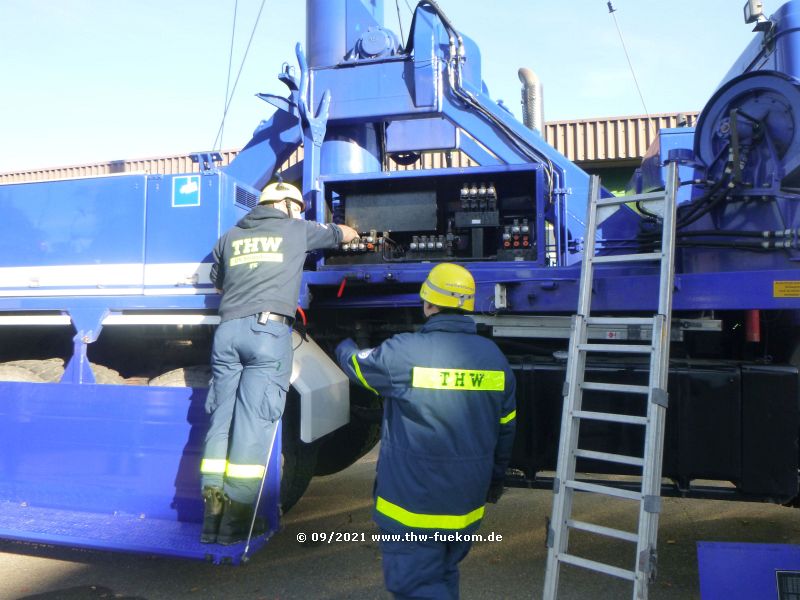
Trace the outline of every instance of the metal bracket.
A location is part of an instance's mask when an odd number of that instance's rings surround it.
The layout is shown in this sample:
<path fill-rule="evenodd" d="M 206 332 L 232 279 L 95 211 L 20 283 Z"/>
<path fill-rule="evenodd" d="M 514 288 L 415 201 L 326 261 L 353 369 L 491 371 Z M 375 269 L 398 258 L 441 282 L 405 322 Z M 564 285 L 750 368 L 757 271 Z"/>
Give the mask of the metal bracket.
<path fill-rule="evenodd" d="M 306 125 L 315 146 L 321 147 L 325 136 L 331 98 L 330 90 L 326 90 L 323 94 L 318 111 L 314 113 L 313 107 L 309 106 L 309 70 L 304 52 L 299 42 L 296 46 L 296 54 L 300 68 L 301 77 L 298 93 L 298 105 L 302 123 Z"/>
<path fill-rule="evenodd" d="M 218 152 L 207 151 L 205 152 L 199 152 L 191 153 L 189 156 L 193 163 L 198 164 L 201 172 L 209 172 L 214 170 L 217 164 L 222 162 L 222 155 Z"/>
<path fill-rule="evenodd" d="M 558 494 L 560 491 L 561 484 L 560 483 L 560 479 L 556 477 L 556 478 L 553 479 L 553 490 L 554 494 Z"/>
<path fill-rule="evenodd" d="M 653 388 L 651 395 L 651 399 L 652 403 L 662 407 L 667 408 L 669 403 L 669 395 L 667 391 L 660 388 Z"/>
<path fill-rule="evenodd" d="M 554 544 L 554 539 L 555 533 L 552 527 L 548 527 L 547 531 L 546 540 L 546 547 L 548 548 L 552 548 Z"/>
<path fill-rule="evenodd" d="M 638 569 L 647 575 L 648 582 L 652 582 L 656 579 L 657 569 L 657 551 L 653 548 L 641 550 L 638 562 Z"/>
<path fill-rule="evenodd" d="M 565 380 L 562 387 L 562 396 L 566 396 L 569 394 L 570 388 L 569 382 Z"/>
<path fill-rule="evenodd" d="M 643 507 L 646 512 L 653 514 L 660 514 L 662 507 L 662 499 L 660 496 L 652 495 L 646 495 L 643 499 Z"/>
<path fill-rule="evenodd" d="M 508 308 L 507 293 L 507 289 L 506 285 L 500 283 L 496 283 L 494 291 L 494 305 L 496 309 L 503 309 Z"/>

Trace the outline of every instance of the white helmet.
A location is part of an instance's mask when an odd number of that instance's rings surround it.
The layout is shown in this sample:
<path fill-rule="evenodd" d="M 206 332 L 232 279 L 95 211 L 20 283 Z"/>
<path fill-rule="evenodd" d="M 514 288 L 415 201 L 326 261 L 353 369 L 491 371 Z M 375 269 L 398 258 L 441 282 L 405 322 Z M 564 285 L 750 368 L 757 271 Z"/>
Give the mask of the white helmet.
<path fill-rule="evenodd" d="M 301 191 L 294 185 L 282 182 L 276 182 L 268 185 L 263 190 L 259 199 L 259 204 L 268 204 L 288 200 L 298 205 L 301 212 L 305 210 L 305 203 Z"/>

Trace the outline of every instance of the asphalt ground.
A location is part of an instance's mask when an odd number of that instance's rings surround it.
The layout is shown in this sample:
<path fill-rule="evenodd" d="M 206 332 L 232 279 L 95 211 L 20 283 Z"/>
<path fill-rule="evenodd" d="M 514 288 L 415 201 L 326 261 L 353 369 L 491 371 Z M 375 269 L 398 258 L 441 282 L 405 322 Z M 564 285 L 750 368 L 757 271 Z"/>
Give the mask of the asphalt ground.
<path fill-rule="evenodd" d="M 338 474 L 314 479 L 302 500 L 284 517 L 284 529 L 245 566 L 233 567 L 151 556 L 76 550 L 67 548 L 0 541 L 0 599 L 72 600 L 97 599 L 149 600 L 198 599 L 384 599 L 379 548 L 370 536 L 377 531 L 370 519 L 370 500 L 376 455 L 375 450 L 350 468 Z M 658 577 L 650 589 L 651 600 L 683 600 L 700 598 L 696 543 L 702 541 L 800 544 L 800 513 L 795 509 L 763 504 L 665 498 L 661 520 Z M 545 566 L 545 522 L 551 511 L 552 494 L 548 491 L 509 489 L 496 506 L 490 505 L 479 533 L 501 535 L 503 540 L 476 542 L 461 567 L 461 597 L 466 600 L 540 598 Z M 630 584 L 586 571 L 564 569 L 559 597 L 564 600 L 630 598 Z M 622 507 L 601 499 L 582 496 L 576 504 L 575 518 L 607 519 L 606 523 L 628 528 L 635 519 Z M 623 546 L 572 537 L 582 554 L 608 561 L 626 559 Z M 313 542 L 314 534 L 355 533 L 355 541 Z M 297 542 L 302 533 L 306 536 L 306 543 Z"/>

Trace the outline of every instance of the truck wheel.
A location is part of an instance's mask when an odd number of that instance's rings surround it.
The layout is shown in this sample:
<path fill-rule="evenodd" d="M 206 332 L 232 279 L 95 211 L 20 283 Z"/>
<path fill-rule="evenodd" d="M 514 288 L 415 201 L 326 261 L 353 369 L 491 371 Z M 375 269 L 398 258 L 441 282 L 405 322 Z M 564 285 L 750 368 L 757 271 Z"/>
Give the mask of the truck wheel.
<path fill-rule="evenodd" d="M 45 382 L 45 380 L 29 370 L 23 367 L 7 363 L 3 364 L 0 364 L 0 381 L 19 382 Z"/>
<path fill-rule="evenodd" d="M 302 497 L 314 474 L 317 452 L 316 445 L 303 443 L 299 437 L 299 401 L 291 389 L 287 398 L 287 405 L 283 421 L 283 464 L 281 484 L 281 503 L 284 514 Z M 208 388 L 211 377 L 211 368 L 205 364 L 172 370 L 148 381 L 150 386 Z"/>
<path fill-rule="evenodd" d="M 283 420 L 282 438 L 283 444 L 282 450 L 283 468 L 281 483 L 281 504 L 284 514 L 301 499 L 315 473 L 315 469 L 318 457 L 318 444 L 307 444 L 300 439 L 300 400 L 295 390 L 290 389 L 287 395 L 287 400 Z"/>
<path fill-rule="evenodd" d="M 382 411 L 382 404 L 378 397 L 359 386 L 351 385 L 350 389 L 351 407 L 351 422 L 326 436 L 320 442 L 315 474 L 319 476 L 332 474 L 344 470 L 370 451 L 380 439 L 380 415 Z"/>

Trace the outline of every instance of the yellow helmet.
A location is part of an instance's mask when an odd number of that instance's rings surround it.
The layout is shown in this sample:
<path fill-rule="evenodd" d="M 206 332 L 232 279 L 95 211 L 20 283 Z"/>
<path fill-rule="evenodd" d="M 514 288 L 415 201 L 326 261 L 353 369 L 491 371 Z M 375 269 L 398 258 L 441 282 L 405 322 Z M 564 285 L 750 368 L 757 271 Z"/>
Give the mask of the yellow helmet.
<path fill-rule="evenodd" d="M 262 192 L 259 199 L 259 203 L 263 204 L 279 202 L 286 200 L 290 200 L 298 205 L 300 211 L 305 211 L 305 203 L 301 191 L 294 185 L 282 182 L 275 182 L 266 186 Z"/>
<path fill-rule="evenodd" d="M 442 263 L 435 266 L 429 273 L 420 290 L 420 297 L 431 304 L 441 307 L 457 308 L 466 311 L 474 311 L 475 285 L 474 278 L 467 269 L 459 265 L 451 263 Z"/>

